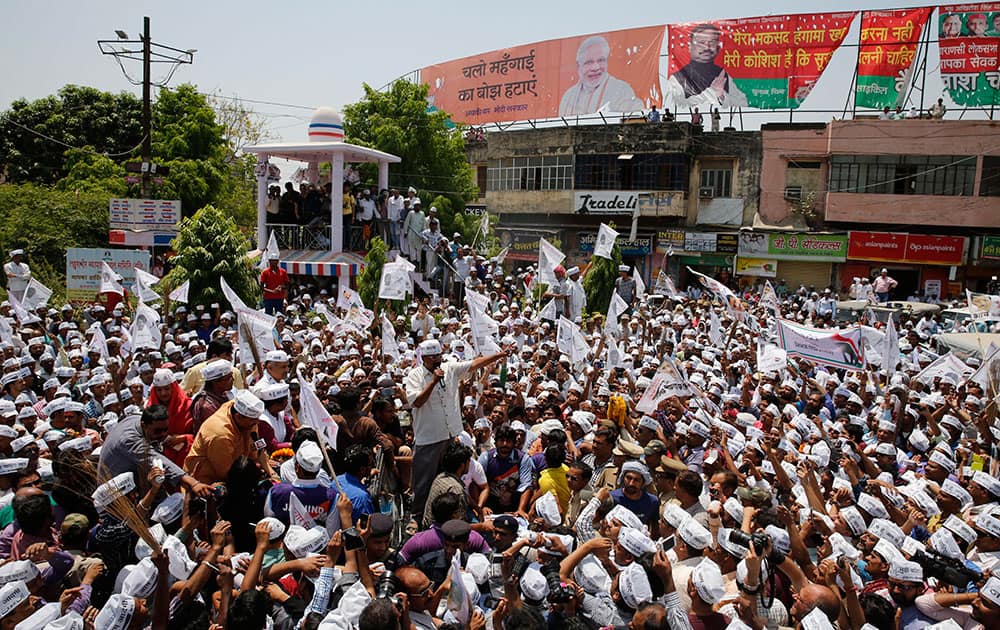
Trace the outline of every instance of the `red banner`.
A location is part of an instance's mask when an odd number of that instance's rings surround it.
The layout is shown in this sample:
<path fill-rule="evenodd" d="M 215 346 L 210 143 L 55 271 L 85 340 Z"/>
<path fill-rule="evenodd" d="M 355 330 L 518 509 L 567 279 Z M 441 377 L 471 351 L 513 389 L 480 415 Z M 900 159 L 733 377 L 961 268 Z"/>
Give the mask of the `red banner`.
<path fill-rule="evenodd" d="M 665 94 L 677 109 L 693 107 L 729 107 L 748 106 L 763 109 L 797 108 L 811 91 L 844 38 L 856 12 L 769 16 L 669 25 L 669 78 Z"/>
<path fill-rule="evenodd" d="M 660 104 L 659 61 L 664 33 L 663 25 L 551 40 L 518 46 L 428 66 L 420 71 L 421 81 L 428 85 L 429 104 L 448 113 L 453 121 L 473 124 L 594 114 L 598 112 L 638 112 Z"/>
<path fill-rule="evenodd" d="M 924 26 L 933 9 L 929 7 L 880 11 L 866 11 L 862 13 L 855 102 L 857 106 L 874 108 L 893 107 L 901 103 L 909 85 L 910 71 Z"/>
<path fill-rule="evenodd" d="M 963 265 L 966 241 L 965 237 L 896 233 L 857 231 L 851 231 L 848 237 L 848 259 L 887 262 L 904 262 L 916 264 L 951 265 Z"/>

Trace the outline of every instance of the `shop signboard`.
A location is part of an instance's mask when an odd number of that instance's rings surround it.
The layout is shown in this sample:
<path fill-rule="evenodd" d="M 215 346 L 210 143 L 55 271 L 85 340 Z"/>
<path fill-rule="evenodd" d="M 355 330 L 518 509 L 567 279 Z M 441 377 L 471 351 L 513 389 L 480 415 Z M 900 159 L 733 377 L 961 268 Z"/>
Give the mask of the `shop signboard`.
<path fill-rule="evenodd" d="M 848 258 L 856 260 L 864 260 L 884 262 L 954 266 L 964 264 L 967 241 L 966 237 L 881 232 L 851 231 L 849 237 Z"/>
<path fill-rule="evenodd" d="M 848 236 L 844 234 L 775 233 L 741 232 L 739 236 L 739 252 L 740 256 L 762 257 L 776 260 L 826 262 L 842 262 L 847 259 L 848 249 Z"/>
<path fill-rule="evenodd" d="M 650 235 L 638 235 L 636 239 L 630 239 L 619 236 L 617 243 L 623 256 L 646 256 L 652 253 L 653 249 L 653 237 Z M 592 253 L 594 250 L 597 232 L 579 232 L 579 250 L 583 253 Z"/>

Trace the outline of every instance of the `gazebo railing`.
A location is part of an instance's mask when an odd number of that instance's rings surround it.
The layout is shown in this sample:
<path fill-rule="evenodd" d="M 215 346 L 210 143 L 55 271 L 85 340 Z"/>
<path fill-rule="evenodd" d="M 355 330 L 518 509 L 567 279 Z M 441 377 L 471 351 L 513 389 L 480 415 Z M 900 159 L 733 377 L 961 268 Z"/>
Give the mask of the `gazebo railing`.
<path fill-rule="evenodd" d="M 329 250 L 331 242 L 331 229 L 329 225 L 318 225 L 314 226 L 293 224 L 274 224 L 268 223 L 267 230 L 275 233 L 279 249 L 302 250 Z M 345 249 L 351 251 L 360 251 L 364 249 L 363 244 L 362 227 L 353 225 L 344 239 Z"/>

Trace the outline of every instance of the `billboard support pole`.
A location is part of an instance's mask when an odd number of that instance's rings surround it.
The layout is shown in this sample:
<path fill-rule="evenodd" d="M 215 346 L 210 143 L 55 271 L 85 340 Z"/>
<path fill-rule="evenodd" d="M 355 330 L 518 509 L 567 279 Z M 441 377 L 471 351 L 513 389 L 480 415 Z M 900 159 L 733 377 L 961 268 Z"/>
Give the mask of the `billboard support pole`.
<path fill-rule="evenodd" d="M 933 12 L 928 14 L 928 18 L 924 25 L 923 50 L 923 56 L 921 72 L 920 105 L 920 112 L 924 112 L 924 99 L 926 91 L 927 60 L 930 41 L 930 31 L 932 27 L 930 18 Z"/>

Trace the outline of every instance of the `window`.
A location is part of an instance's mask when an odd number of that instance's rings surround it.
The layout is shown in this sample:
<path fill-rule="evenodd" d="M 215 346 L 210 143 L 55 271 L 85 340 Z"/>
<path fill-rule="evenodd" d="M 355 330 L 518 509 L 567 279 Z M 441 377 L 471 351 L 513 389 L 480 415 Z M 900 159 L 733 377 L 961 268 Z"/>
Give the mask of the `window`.
<path fill-rule="evenodd" d="M 792 169 L 796 169 L 817 170 L 821 168 L 821 162 L 817 161 L 801 161 L 791 160 L 788 164 L 788 168 Z"/>
<path fill-rule="evenodd" d="M 831 157 L 830 165 L 829 188 L 830 192 L 852 192 L 874 194 L 965 196 L 971 195 L 974 188 L 976 165 L 976 156 L 864 156 L 840 155 Z"/>
<path fill-rule="evenodd" d="M 476 179 L 480 197 L 484 196 L 487 189 L 487 167 L 484 165 L 476 165 Z"/>
<path fill-rule="evenodd" d="M 573 156 L 545 156 L 543 157 L 520 157 L 489 161 L 486 171 L 486 190 L 493 191 L 528 190 L 563 190 L 572 188 Z"/>
<path fill-rule="evenodd" d="M 983 159 L 982 173 L 980 181 L 980 196 L 1000 196 L 1000 157 L 996 156 L 984 156 Z"/>
<path fill-rule="evenodd" d="M 732 196 L 732 181 L 733 169 L 732 162 L 726 161 L 704 161 L 701 166 L 699 188 L 712 188 L 714 197 L 728 198 Z"/>
<path fill-rule="evenodd" d="M 575 175 L 575 188 L 582 190 L 687 190 L 688 158 L 686 154 L 634 154 L 631 159 L 619 159 L 619 153 L 606 155 L 580 155 L 576 156 Z"/>

